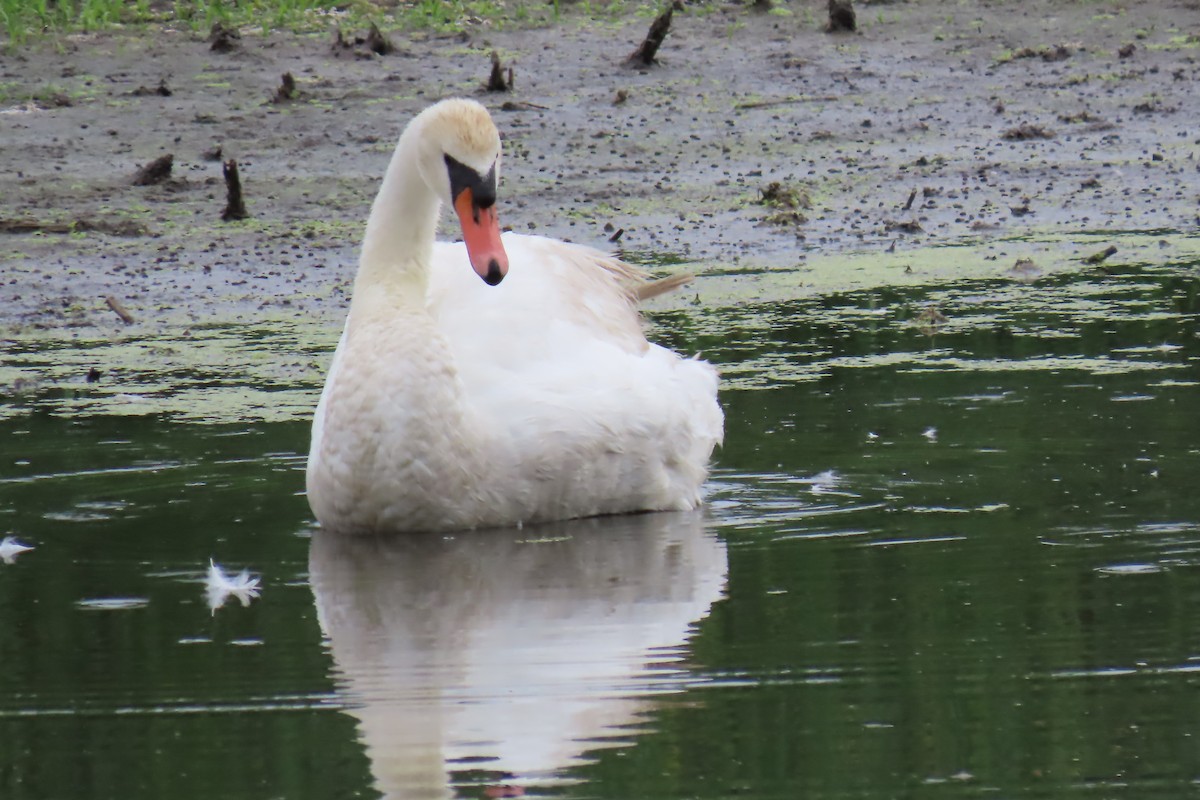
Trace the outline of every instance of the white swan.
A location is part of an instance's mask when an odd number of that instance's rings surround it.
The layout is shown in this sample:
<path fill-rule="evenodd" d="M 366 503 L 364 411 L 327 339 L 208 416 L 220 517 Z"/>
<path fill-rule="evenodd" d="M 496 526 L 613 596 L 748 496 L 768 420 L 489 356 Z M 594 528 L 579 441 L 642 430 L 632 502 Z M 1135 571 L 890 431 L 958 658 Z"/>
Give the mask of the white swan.
<path fill-rule="evenodd" d="M 718 377 L 712 366 L 647 342 L 635 303 L 652 285 L 634 268 L 590 248 L 533 236 L 500 233 L 495 207 L 500 137 L 485 108 L 472 100 L 452 99 L 431 106 L 411 121 L 400 138 L 369 216 L 347 321 L 315 413 L 307 472 L 308 501 L 322 527 L 346 532 L 456 530 L 647 510 L 680 510 L 696 507 L 712 450 L 722 437 L 723 416 L 716 398 Z M 441 205 L 453 205 L 463 229 L 465 243 L 434 243 Z"/>

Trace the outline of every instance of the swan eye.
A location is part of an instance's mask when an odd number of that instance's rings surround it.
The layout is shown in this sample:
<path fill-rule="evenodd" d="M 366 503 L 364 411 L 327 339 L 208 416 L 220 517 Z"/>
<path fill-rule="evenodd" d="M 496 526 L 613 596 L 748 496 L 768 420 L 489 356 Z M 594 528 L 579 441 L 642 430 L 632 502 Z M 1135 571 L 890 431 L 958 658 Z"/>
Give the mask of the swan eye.
<path fill-rule="evenodd" d="M 473 204 L 480 208 L 488 208 L 495 204 L 497 188 L 495 163 L 485 176 L 475 170 L 463 164 L 447 154 L 444 158 L 449 176 L 452 200 L 456 200 L 463 190 L 470 189 L 472 193 Z"/>

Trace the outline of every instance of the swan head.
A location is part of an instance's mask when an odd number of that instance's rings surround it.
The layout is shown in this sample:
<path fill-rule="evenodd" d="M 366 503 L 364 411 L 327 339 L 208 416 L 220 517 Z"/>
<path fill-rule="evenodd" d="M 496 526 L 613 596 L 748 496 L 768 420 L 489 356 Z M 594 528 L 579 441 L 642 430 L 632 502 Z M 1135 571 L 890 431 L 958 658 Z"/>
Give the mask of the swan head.
<path fill-rule="evenodd" d="M 423 179 L 443 202 L 455 210 L 462 228 L 464 241 L 473 268 L 488 285 L 497 285 L 508 272 L 508 260 L 501 242 L 496 206 L 500 153 L 500 136 L 487 110 L 478 102 L 465 99 L 448 99 L 440 102 L 422 112 L 414 121 L 419 131 L 419 169 Z"/>

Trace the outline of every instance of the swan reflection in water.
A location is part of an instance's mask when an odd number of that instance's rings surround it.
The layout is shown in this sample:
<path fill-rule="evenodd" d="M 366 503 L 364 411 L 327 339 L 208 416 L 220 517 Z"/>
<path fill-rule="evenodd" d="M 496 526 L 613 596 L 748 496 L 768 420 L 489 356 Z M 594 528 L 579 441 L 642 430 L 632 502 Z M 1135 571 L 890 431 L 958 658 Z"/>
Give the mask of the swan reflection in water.
<path fill-rule="evenodd" d="M 451 798 L 456 783 L 477 783 L 481 770 L 487 783 L 520 787 L 564 782 L 563 770 L 586 762 L 589 750 L 625 744 L 657 694 L 680 691 L 692 680 L 681 662 L 692 627 L 722 595 L 727 567 L 725 545 L 704 528 L 702 512 L 677 512 L 578 520 L 519 529 L 364 538 L 317 532 L 310 549 L 310 575 L 320 623 L 331 645 L 339 694 L 358 726 L 378 789 L 386 798 Z"/>

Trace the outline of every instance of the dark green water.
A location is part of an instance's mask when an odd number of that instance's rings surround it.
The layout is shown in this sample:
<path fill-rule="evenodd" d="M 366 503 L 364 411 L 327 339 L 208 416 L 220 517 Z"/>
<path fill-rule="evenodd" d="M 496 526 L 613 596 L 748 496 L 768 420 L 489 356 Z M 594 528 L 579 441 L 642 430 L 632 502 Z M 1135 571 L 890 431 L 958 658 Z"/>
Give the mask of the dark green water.
<path fill-rule="evenodd" d="M 159 366 L 149 341 L 145 365 L 119 363 L 110 344 L 7 345 L 6 369 L 50 377 L 0 406 L 0 532 L 35 547 L 0 565 L 0 796 L 8 800 L 75 798 L 292 798 L 497 796 L 502 784 L 569 798 L 1186 797 L 1200 789 L 1200 267 L 1180 263 L 1046 277 L 1030 285 L 994 280 L 654 315 L 659 338 L 723 365 L 727 430 L 705 515 L 650 515 L 510 531 L 365 543 L 326 539 L 314 531 L 301 490 L 308 429 L 301 416 L 320 376 L 281 377 L 262 364 L 325 359 L 337 332 L 225 328 L 197 332 L 186 347 L 210 354 L 206 367 Z M 202 583 L 209 559 L 262 576 L 260 598 L 210 610 Z M 93 386 L 70 381 L 92 361 L 123 364 Z"/>

